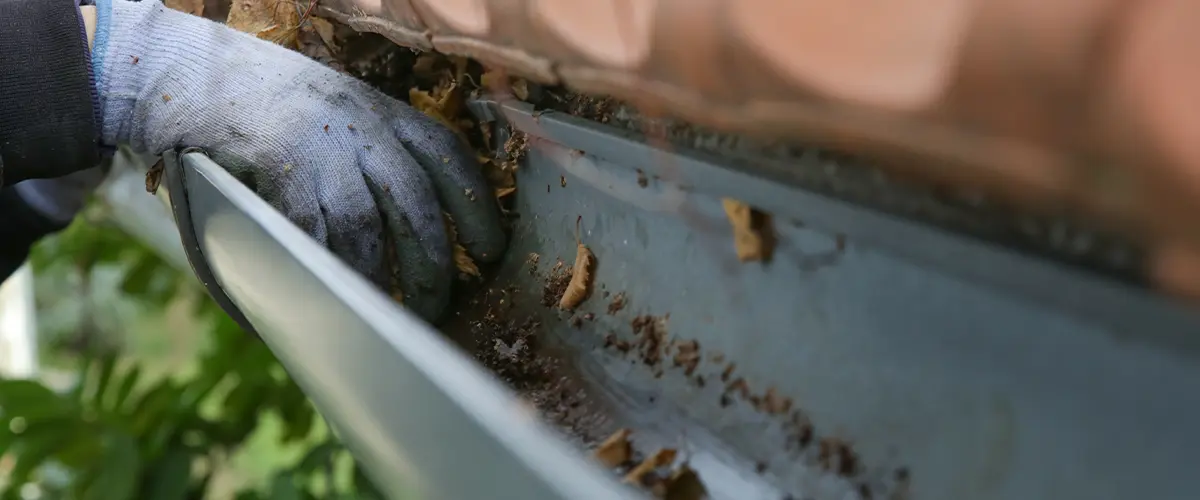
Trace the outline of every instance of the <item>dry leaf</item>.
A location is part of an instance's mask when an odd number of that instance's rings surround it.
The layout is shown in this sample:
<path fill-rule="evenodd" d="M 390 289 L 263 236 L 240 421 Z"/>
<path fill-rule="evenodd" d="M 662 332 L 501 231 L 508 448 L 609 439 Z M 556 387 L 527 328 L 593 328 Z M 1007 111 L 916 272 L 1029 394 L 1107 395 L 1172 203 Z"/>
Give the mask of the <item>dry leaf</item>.
<path fill-rule="evenodd" d="M 723 198 L 722 202 L 728 218 L 733 228 L 735 248 L 739 260 L 743 262 L 756 261 L 769 261 L 772 253 L 774 241 L 770 226 L 770 215 L 758 211 L 740 201 L 728 198 Z"/>
<path fill-rule="evenodd" d="M 514 96 L 523 101 L 528 100 L 529 96 L 528 84 L 526 80 L 518 78 L 511 81 L 511 89 Z"/>
<path fill-rule="evenodd" d="M 164 0 L 164 5 L 169 8 L 198 16 L 202 16 L 204 11 L 204 0 Z"/>
<path fill-rule="evenodd" d="M 157 194 L 157 191 L 161 184 L 165 168 L 164 160 L 161 157 L 157 162 L 152 165 L 146 173 L 145 186 L 147 192 L 153 195 Z"/>
<path fill-rule="evenodd" d="M 461 101 L 461 93 L 453 83 L 448 87 L 436 92 L 437 96 L 426 91 L 415 88 L 410 89 L 409 94 L 410 104 L 415 108 L 438 121 L 458 135 L 465 144 L 469 142 L 465 133 L 456 121 L 451 119 L 458 112 Z"/>
<path fill-rule="evenodd" d="M 659 468 L 669 465 L 675 460 L 676 454 L 676 449 L 664 448 L 644 460 L 630 471 L 623 480 L 627 483 L 641 486 L 643 477 Z"/>
<path fill-rule="evenodd" d="M 512 194 L 516 191 L 516 187 L 507 187 L 495 189 L 494 194 L 495 198 L 499 199 L 508 196 Z"/>
<path fill-rule="evenodd" d="M 581 241 L 579 234 L 579 226 L 582 216 L 578 216 L 576 226 L 577 254 L 569 283 L 559 303 L 560 308 L 566 310 L 572 310 L 588 297 L 591 281 L 591 268 L 594 258 L 591 252 Z"/>
<path fill-rule="evenodd" d="M 682 466 L 673 471 L 667 482 L 666 491 L 664 497 L 667 500 L 700 500 L 707 497 L 707 491 L 697 473 L 684 463 Z"/>
<path fill-rule="evenodd" d="M 597 447 L 593 456 L 607 467 L 612 468 L 616 467 L 629 461 L 632 456 L 632 446 L 628 439 L 632 432 L 629 428 L 623 428 L 613 434 Z"/>
<path fill-rule="evenodd" d="M 457 239 L 457 231 L 456 226 L 452 218 L 449 214 L 444 212 L 444 218 L 449 241 L 453 243 L 453 259 L 456 267 L 461 273 L 480 278 L 481 274 L 473 259 L 468 254 L 464 246 L 459 243 Z"/>
<path fill-rule="evenodd" d="M 310 16 L 309 21 L 313 29 L 318 35 L 324 44 L 330 51 L 335 52 L 339 51 L 335 36 L 335 28 L 332 23 L 324 19 Z"/>
<path fill-rule="evenodd" d="M 279 0 L 233 0 L 226 24 L 236 30 L 251 34 L 261 39 L 293 49 L 298 48 L 298 38 L 300 14 L 294 2 Z"/>

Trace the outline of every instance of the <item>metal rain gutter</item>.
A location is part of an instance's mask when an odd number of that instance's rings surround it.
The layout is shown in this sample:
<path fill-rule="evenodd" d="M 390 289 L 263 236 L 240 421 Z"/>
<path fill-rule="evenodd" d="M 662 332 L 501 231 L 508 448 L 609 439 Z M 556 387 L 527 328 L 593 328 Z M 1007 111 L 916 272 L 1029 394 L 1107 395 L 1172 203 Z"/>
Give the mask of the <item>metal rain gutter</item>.
<path fill-rule="evenodd" d="M 395 304 L 207 157 L 196 152 L 183 156 L 191 212 L 201 248 L 219 281 L 323 415 L 337 431 L 383 492 L 395 498 L 496 498 L 497 485 L 503 485 L 505 499 L 607 499 L 636 498 L 635 494 L 607 477 L 543 427 L 510 392 L 441 337 L 438 332 Z"/>

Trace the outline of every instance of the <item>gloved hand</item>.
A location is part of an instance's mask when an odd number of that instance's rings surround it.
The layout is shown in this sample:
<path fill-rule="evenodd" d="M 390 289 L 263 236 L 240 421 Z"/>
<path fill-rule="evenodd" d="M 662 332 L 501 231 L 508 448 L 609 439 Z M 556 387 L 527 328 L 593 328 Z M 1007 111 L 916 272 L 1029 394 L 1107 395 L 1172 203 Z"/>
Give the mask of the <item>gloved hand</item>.
<path fill-rule="evenodd" d="M 443 209 L 453 216 L 462 242 L 473 258 L 489 262 L 501 256 L 505 242 L 498 211 L 472 153 L 449 130 L 409 106 L 384 95 L 360 81 L 338 73 L 299 54 L 207 20 L 165 8 L 159 1 L 97 0 L 98 24 L 93 56 L 102 120 L 102 143 L 109 145 L 127 143 L 138 151 L 156 153 L 177 147 L 198 146 L 302 229 L 382 287 L 389 284 L 384 233 L 390 233 L 395 244 L 406 307 L 427 318 L 435 318 L 447 305 L 454 268 L 442 214 Z"/>

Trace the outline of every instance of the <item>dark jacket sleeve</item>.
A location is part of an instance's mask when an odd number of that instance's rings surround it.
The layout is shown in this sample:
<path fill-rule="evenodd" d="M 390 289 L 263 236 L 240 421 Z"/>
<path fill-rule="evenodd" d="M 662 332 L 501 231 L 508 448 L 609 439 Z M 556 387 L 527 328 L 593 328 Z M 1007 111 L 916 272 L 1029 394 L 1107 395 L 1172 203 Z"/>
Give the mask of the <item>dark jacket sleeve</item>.
<path fill-rule="evenodd" d="M 98 111 L 90 54 L 77 0 L 0 0 L 0 187 L 9 186 L 28 178 L 53 178 L 95 166 L 99 160 Z"/>
<path fill-rule="evenodd" d="M 27 259 L 31 245 L 44 236 L 58 231 L 66 227 L 67 222 L 51 220 L 28 204 L 15 188 L 0 188 L 0 282 L 6 280 Z"/>

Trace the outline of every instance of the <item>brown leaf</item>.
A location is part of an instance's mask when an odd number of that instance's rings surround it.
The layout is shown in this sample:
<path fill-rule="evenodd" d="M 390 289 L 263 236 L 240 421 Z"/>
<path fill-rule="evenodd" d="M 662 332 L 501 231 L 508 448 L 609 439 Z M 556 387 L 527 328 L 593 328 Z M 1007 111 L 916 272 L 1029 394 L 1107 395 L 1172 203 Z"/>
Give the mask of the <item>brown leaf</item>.
<path fill-rule="evenodd" d="M 700 500 L 707 497 L 707 491 L 697 473 L 687 465 L 683 464 L 678 468 L 673 471 L 667 482 L 666 492 L 664 496 L 666 500 Z"/>
<path fill-rule="evenodd" d="M 461 273 L 479 278 L 481 274 L 476 264 L 468 254 L 465 248 L 457 239 L 457 231 L 456 226 L 450 214 L 443 212 L 449 241 L 453 243 L 453 259 L 456 267 Z"/>
<path fill-rule="evenodd" d="M 499 188 L 494 190 L 494 194 L 495 198 L 500 199 L 515 193 L 516 187 L 509 187 Z"/>
<path fill-rule="evenodd" d="M 451 130 L 462 139 L 464 143 L 469 143 L 466 134 L 455 120 L 451 119 L 454 115 L 450 112 L 456 108 L 460 94 L 455 86 L 451 84 L 450 88 L 442 90 L 439 98 L 429 92 L 416 88 L 410 88 L 409 93 L 410 104 L 415 108 L 438 121 Z"/>
<path fill-rule="evenodd" d="M 313 29 L 318 35 L 324 44 L 331 52 L 338 52 L 338 45 L 335 36 L 335 28 L 333 24 L 327 20 L 320 18 L 310 16 L 308 19 Z"/>
<path fill-rule="evenodd" d="M 628 439 L 632 432 L 629 428 L 622 428 L 613 434 L 597 447 L 593 454 L 596 459 L 609 468 L 614 468 L 629 461 L 632 456 L 632 446 Z"/>
<path fill-rule="evenodd" d="M 625 476 L 624 481 L 627 483 L 640 486 L 644 485 L 643 481 L 647 475 L 656 471 L 656 469 L 669 465 L 675 460 L 676 454 L 676 449 L 665 448 L 659 450 L 655 453 L 636 466 Z"/>
<path fill-rule="evenodd" d="M 236 30 L 251 34 L 261 39 L 293 49 L 298 48 L 298 38 L 300 15 L 294 2 L 283 0 L 233 0 L 226 24 Z"/>
<path fill-rule="evenodd" d="M 525 101 L 529 99 L 528 81 L 518 78 L 511 81 L 511 88 L 514 96 L 520 100 Z"/>
<path fill-rule="evenodd" d="M 770 223 L 770 216 L 734 199 L 724 198 L 722 202 L 728 218 L 733 228 L 735 248 L 739 260 L 743 262 L 756 261 L 769 261 L 773 250 L 774 238 Z"/>
<path fill-rule="evenodd" d="M 159 187 L 160 187 L 164 171 L 164 160 L 160 158 L 157 162 L 153 164 L 147 172 L 145 183 L 146 191 L 151 194 L 156 194 Z"/>
<path fill-rule="evenodd" d="M 204 12 L 204 0 L 164 0 L 164 5 L 169 8 L 198 16 L 202 16 Z"/>
<path fill-rule="evenodd" d="M 579 237 L 579 224 L 581 220 L 581 215 L 577 220 L 576 236 L 577 242 L 577 253 L 570 280 L 566 289 L 559 303 L 560 308 L 566 310 L 572 310 L 588 297 L 592 278 L 591 273 L 594 257 L 590 251 L 581 241 Z"/>

